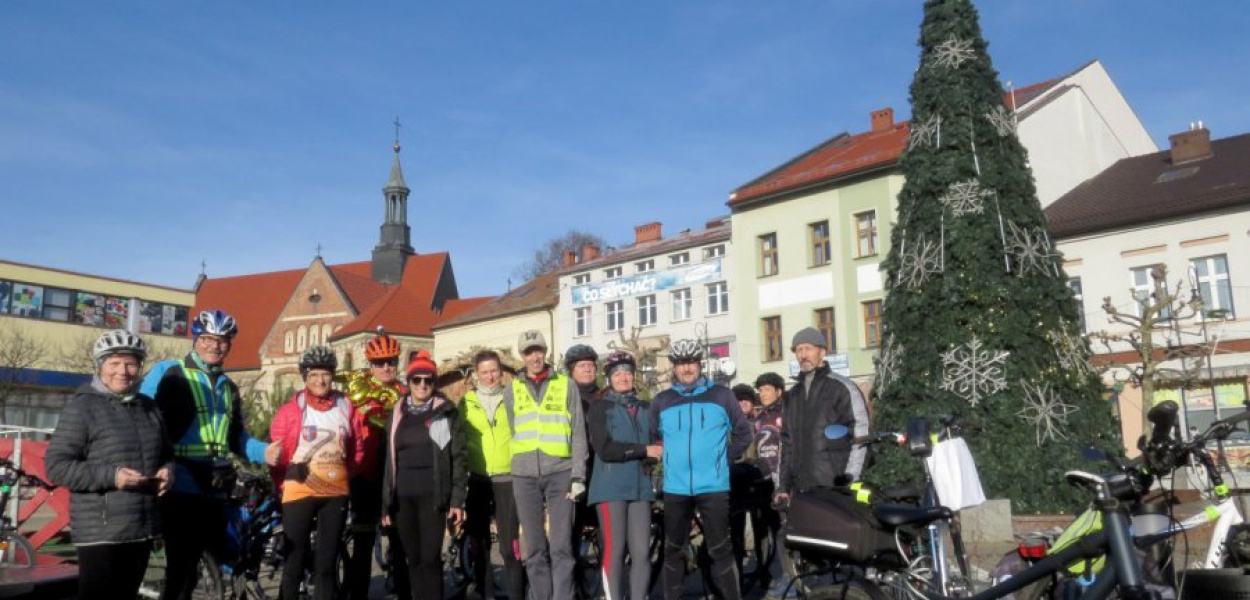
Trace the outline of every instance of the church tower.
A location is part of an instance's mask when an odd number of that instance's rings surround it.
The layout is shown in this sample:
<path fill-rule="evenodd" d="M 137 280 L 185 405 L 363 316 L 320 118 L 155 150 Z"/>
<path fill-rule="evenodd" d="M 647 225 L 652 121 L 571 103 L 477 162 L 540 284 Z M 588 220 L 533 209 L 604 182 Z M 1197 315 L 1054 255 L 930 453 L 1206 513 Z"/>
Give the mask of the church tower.
<path fill-rule="evenodd" d="M 396 118 L 396 139 L 393 147 L 395 154 L 388 181 L 383 189 L 385 214 L 384 221 L 381 227 L 380 240 L 373 250 L 371 275 L 373 280 L 386 284 L 398 284 L 402 280 L 403 272 L 407 257 L 415 253 L 410 243 L 410 228 L 407 223 L 407 203 L 410 190 L 405 183 L 399 158 L 400 146 L 398 132 L 399 122 Z"/>

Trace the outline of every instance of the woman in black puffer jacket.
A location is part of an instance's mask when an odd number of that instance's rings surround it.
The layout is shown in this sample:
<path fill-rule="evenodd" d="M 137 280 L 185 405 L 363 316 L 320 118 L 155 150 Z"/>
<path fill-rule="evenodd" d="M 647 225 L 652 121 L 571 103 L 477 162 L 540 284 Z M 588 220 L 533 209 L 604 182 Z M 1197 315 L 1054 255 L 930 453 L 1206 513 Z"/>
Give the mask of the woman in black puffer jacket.
<path fill-rule="evenodd" d="M 91 382 L 81 387 L 62 412 L 46 454 L 46 471 L 51 482 L 71 490 L 71 533 L 79 558 L 79 598 L 108 598 L 135 597 L 141 583 L 154 540 L 162 535 L 156 497 L 168 490 L 173 480 L 172 446 L 165 437 L 161 416 L 151 399 L 137 393 L 146 347 L 139 337 L 125 330 L 113 330 L 100 337 L 92 350 L 97 370 Z"/>

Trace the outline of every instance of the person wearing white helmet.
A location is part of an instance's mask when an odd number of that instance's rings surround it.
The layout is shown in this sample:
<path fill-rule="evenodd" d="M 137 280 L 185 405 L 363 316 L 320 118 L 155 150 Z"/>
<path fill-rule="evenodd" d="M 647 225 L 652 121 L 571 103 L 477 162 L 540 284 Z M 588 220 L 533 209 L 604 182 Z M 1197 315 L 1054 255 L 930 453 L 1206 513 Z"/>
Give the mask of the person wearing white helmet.
<path fill-rule="evenodd" d="M 155 399 L 164 419 L 167 435 L 174 444 L 176 475 L 175 484 L 160 506 L 166 517 L 166 580 L 162 599 L 187 600 L 195 586 L 200 557 L 206 549 L 222 555 L 225 546 L 226 502 L 235 482 L 236 473 L 228 457 L 234 455 L 256 464 L 263 463 L 266 444 L 248 434 L 243 418 L 242 399 L 237 386 L 224 372 L 224 362 L 230 351 L 238 329 L 234 318 L 222 310 L 202 311 L 191 323 L 193 339 L 192 351 L 183 359 L 163 361 L 153 366 L 140 387 L 142 393 Z"/>
<path fill-rule="evenodd" d="M 71 490 L 71 537 L 78 553 L 80 598 L 135 597 L 142 581 L 154 540 L 162 536 L 162 523 L 156 497 L 166 494 L 174 480 L 173 449 L 165 434 L 160 412 L 151 398 L 138 392 L 139 375 L 147 352 L 145 343 L 137 335 L 121 329 L 106 332 L 94 344 L 92 354 L 96 370 L 91 382 L 79 388 L 61 414 L 46 454 L 46 472 L 51 483 Z"/>

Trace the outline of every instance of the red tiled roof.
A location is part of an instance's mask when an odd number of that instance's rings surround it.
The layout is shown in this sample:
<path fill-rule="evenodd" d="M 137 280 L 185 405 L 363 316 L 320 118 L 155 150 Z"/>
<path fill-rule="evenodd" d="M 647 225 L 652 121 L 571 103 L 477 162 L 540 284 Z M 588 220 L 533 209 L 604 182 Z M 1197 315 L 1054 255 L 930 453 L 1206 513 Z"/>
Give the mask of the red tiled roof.
<path fill-rule="evenodd" d="M 910 130 L 910 121 L 905 121 L 879 132 L 871 131 L 852 135 L 845 133 L 837 135 L 737 189 L 730 196 L 727 206 L 737 207 L 756 200 L 785 192 L 791 192 L 808 187 L 896 165 L 905 148 Z M 1036 99 L 1068 76 L 1063 76 L 1015 90 L 1014 105 L 1017 109 Z M 1004 103 L 1011 108 L 1013 102 L 1011 92 L 1004 95 Z"/>
<path fill-rule="evenodd" d="M 445 306 L 442 320 L 434 328 L 439 329 L 474 323 L 493 318 L 522 313 L 538 309 L 548 309 L 557 305 L 559 297 L 558 284 L 559 270 L 555 270 L 542 274 L 501 296 L 477 299 L 476 308 L 461 311 L 458 315 L 451 315 Z"/>
<path fill-rule="evenodd" d="M 434 295 L 447 264 L 447 253 L 410 255 L 404 271 L 404 277 L 399 286 L 388 286 L 370 279 L 372 264 L 368 261 L 328 266 L 329 270 L 357 312 L 357 316 L 335 334 L 335 338 L 363 331 L 374 331 L 379 323 L 392 333 L 431 336 L 431 328 L 441 317 L 432 307 Z M 255 369 L 261 366 L 259 348 L 308 269 L 291 270 L 220 278 L 206 279 L 199 288 L 192 314 L 208 309 L 221 309 L 233 315 L 238 323 L 239 332 L 226 363 L 227 369 Z M 452 310 L 465 310 L 463 304 L 455 304 Z"/>

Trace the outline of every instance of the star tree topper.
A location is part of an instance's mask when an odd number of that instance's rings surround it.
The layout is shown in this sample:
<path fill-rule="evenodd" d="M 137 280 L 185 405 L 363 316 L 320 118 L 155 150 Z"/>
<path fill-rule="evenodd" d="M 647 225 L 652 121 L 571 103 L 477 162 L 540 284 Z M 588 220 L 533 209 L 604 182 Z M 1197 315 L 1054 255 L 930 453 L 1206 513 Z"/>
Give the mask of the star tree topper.
<path fill-rule="evenodd" d="M 994 352 L 983 348 L 983 343 L 975 334 L 968 343 L 952 347 L 942 355 L 943 367 L 941 389 L 952 392 L 966 400 L 974 407 L 985 397 L 1006 389 L 1004 363 L 1011 353 L 1006 351 Z"/>

